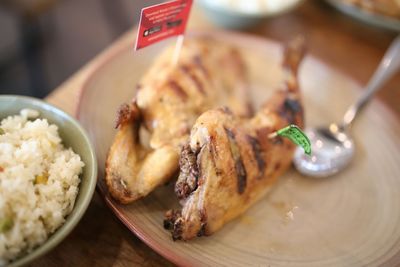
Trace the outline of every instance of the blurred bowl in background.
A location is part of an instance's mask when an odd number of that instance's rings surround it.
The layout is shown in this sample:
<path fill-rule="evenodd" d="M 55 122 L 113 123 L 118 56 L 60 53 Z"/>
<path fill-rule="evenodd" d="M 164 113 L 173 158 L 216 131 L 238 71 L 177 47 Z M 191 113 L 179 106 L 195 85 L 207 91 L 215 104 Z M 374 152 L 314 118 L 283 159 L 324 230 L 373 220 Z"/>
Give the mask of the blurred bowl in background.
<path fill-rule="evenodd" d="M 381 9 L 378 8 L 389 10 L 388 13 L 392 7 L 389 4 L 396 4 L 396 2 L 388 1 L 390 2 L 378 1 L 369 3 L 366 3 L 371 10 L 366 9 L 365 6 L 359 6 L 352 3 L 352 1 L 332 0 L 326 0 L 328 3 L 341 12 L 354 18 L 369 24 L 375 26 L 395 31 L 400 32 L 400 18 L 396 12 L 399 12 L 398 9 L 393 9 L 392 17 L 388 14 L 377 12 Z M 399 1 L 399 7 L 400 5 L 400 0 L 396 0 Z M 386 6 L 386 3 L 390 6 Z"/>
<path fill-rule="evenodd" d="M 198 0 L 197 2 L 205 12 L 206 16 L 213 22 L 218 25 L 226 28 L 237 29 L 243 29 L 259 23 L 264 19 L 282 14 L 291 10 L 298 6 L 304 0 L 225 0 Z"/>

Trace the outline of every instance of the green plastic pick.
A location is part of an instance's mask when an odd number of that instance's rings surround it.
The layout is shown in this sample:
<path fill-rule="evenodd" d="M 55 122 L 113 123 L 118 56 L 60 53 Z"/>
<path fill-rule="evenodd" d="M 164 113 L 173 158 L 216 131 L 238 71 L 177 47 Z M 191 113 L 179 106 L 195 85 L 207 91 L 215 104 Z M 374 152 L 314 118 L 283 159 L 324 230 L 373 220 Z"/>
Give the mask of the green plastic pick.
<path fill-rule="evenodd" d="M 309 155 L 311 154 L 311 143 L 309 139 L 305 133 L 297 126 L 293 124 L 290 125 L 281 129 L 276 132 L 276 135 L 288 138 L 289 139 L 294 143 L 297 145 L 301 146 L 306 154 Z"/>

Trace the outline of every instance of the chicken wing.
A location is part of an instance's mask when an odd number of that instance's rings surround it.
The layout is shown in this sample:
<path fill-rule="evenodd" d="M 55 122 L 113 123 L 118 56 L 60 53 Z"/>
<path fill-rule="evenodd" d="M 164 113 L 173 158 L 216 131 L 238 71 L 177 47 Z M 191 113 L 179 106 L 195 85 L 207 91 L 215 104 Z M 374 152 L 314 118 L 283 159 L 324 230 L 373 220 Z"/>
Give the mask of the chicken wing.
<path fill-rule="evenodd" d="M 117 132 L 106 161 L 106 174 L 105 178 L 109 191 L 113 197 L 122 203 L 129 203 L 148 194 L 156 187 L 167 182 L 179 168 L 179 154 L 183 144 L 188 141 L 190 130 L 198 116 L 208 109 L 227 104 L 237 116 L 249 116 L 251 111 L 248 99 L 246 72 L 246 67 L 243 59 L 238 50 L 224 43 L 208 38 L 199 37 L 185 40 L 180 53 L 179 63 L 172 63 L 173 51 L 173 46 L 160 55 L 138 85 L 137 95 L 131 103 L 123 105 L 118 113 L 117 124 Z M 143 129 L 147 130 L 148 143 L 141 133 Z"/>
<path fill-rule="evenodd" d="M 163 226 L 171 231 L 173 239 L 189 240 L 197 236 L 210 235 L 219 229 L 225 224 L 244 212 L 270 189 L 279 176 L 283 174 L 290 165 L 295 147 L 290 141 L 279 137 L 272 139 L 267 138 L 269 134 L 289 124 L 296 124 L 303 127 L 303 110 L 301 102 L 297 77 L 297 71 L 304 54 L 304 44 L 303 39 L 299 38 L 290 43 L 285 52 L 283 65 L 286 76 L 283 89 L 276 91 L 273 95 L 252 118 L 243 119 L 238 117 L 227 108 L 213 109 L 202 114 L 197 120 L 191 131 L 190 142 L 183 147 L 180 160 L 180 175 L 175 187 L 176 194 L 183 204 L 182 211 L 168 211 Z"/>

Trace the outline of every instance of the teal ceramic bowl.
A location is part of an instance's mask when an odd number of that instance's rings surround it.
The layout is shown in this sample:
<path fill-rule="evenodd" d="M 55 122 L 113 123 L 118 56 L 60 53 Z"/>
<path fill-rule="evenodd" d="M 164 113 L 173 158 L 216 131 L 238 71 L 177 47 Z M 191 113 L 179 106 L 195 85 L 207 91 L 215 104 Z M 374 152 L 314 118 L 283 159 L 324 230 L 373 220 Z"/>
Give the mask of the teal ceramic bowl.
<path fill-rule="evenodd" d="M 46 118 L 49 122 L 57 125 L 64 145 L 73 149 L 75 153 L 79 154 L 85 165 L 83 172 L 80 177 L 81 181 L 78 194 L 73 211 L 68 216 L 65 223 L 54 233 L 50 236 L 48 240 L 30 253 L 23 256 L 17 259 L 7 266 L 14 267 L 25 265 L 48 252 L 56 246 L 72 231 L 84 214 L 91 200 L 94 193 L 97 177 L 97 163 L 93 148 L 85 131 L 76 120 L 61 110 L 43 101 L 33 98 L 20 96 L 4 95 L 0 95 L 0 120 L 10 115 L 17 115 L 21 109 L 28 108 L 38 110 L 41 118 Z"/>

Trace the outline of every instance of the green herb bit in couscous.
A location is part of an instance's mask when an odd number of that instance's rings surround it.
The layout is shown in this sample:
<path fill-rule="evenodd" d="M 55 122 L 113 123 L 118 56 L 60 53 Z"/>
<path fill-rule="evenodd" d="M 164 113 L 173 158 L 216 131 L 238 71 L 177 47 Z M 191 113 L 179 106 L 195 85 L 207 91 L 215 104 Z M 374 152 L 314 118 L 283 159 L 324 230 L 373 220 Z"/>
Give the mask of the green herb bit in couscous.
<path fill-rule="evenodd" d="M 13 221 L 12 218 L 8 217 L 4 217 L 6 218 L 0 219 L 0 233 L 6 232 L 11 229 L 13 225 Z"/>

